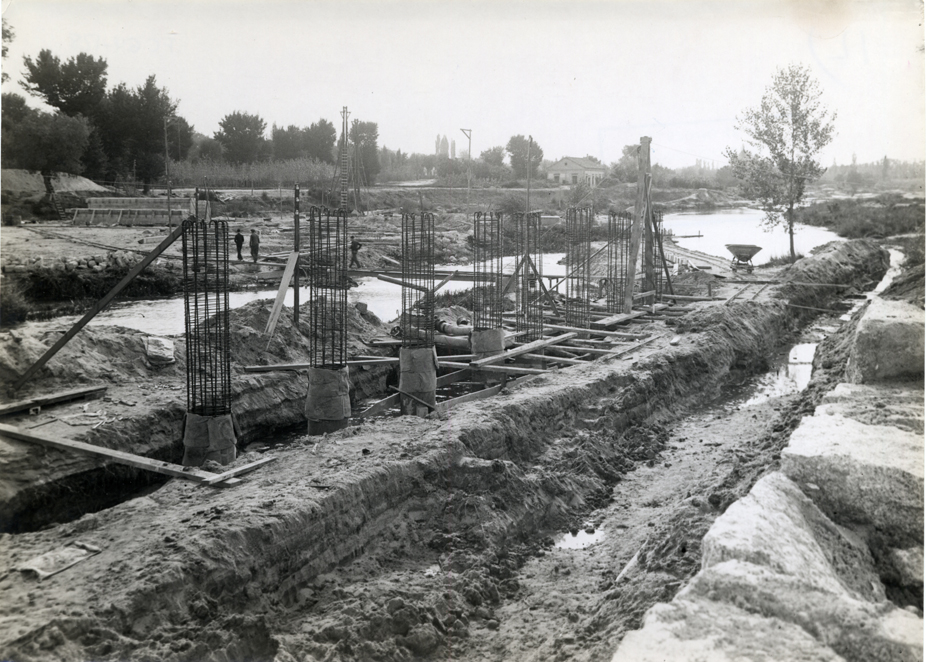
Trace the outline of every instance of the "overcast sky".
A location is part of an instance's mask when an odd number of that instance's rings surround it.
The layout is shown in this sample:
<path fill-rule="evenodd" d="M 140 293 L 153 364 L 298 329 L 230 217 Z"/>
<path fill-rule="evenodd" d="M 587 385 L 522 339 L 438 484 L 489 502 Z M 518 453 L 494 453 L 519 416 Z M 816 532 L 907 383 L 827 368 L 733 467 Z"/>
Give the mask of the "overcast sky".
<path fill-rule="evenodd" d="M 437 133 L 456 140 L 458 156 L 465 153 L 467 141 L 460 128 L 472 129 L 473 156 L 518 134 L 532 135 L 549 159 L 590 154 L 610 163 L 618 159 L 623 145 L 636 143 L 643 134 L 653 137 L 653 161 L 671 167 L 691 165 L 699 158 L 723 166 L 722 149 L 742 143 L 734 121 L 743 108 L 757 105 L 776 68 L 797 62 L 809 66 L 824 90 L 824 103 L 837 113 L 837 137 L 822 156 L 823 164 L 874 161 L 886 156 L 906 160 L 924 159 L 924 70 L 922 8 L 920 0 L 639 0 L 473 1 L 459 0 L 302 1 L 2 0 L 3 16 L 16 33 L 2 69 L 12 77 L 2 91 L 25 94 L 20 85 L 23 57 L 47 48 L 63 60 L 82 51 L 107 59 L 110 84 L 140 85 L 152 73 L 179 103 L 178 111 L 201 133 L 212 136 L 223 116 L 235 110 L 259 114 L 268 125 L 307 125 L 324 117 L 340 128 L 340 109 L 348 105 L 352 118 L 379 123 L 380 146 L 432 154 Z"/>

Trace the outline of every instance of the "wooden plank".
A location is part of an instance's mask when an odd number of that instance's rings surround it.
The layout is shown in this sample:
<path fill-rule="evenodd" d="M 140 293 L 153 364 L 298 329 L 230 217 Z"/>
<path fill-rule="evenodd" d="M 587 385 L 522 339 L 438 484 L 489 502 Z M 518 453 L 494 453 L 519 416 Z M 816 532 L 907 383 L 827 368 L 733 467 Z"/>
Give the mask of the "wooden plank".
<path fill-rule="evenodd" d="M 485 365 L 478 369 L 487 372 L 496 372 L 508 374 L 546 374 L 549 370 L 514 366 L 507 366 Z M 469 368 L 473 368 L 473 365 L 460 362 L 439 361 L 439 367 Z"/>
<path fill-rule="evenodd" d="M 87 398 L 91 396 L 98 397 L 105 393 L 108 387 L 103 386 L 72 390 L 45 396 L 37 396 L 27 400 L 18 401 L 0 406 L 0 416 L 8 415 L 14 413 L 31 409 L 34 407 L 41 407 L 83 398 Z"/>
<path fill-rule="evenodd" d="M 539 359 L 548 361 L 552 363 L 560 363 L 572 365 L 575 364 L 586 364 L 590 362 L 575 358 L 570 358 L 558 356 L 549 356 L 537 354 L 525 354 L 525 358 Z"/>
<path fill-rule="evenodd" d="M 475 368 L 481 368 L 484 366 L 499 362 L 509 358 L 523 354 L 529 353 L 541 348 L 561 343 L 577 336 L 578 334 L 574 332 L 570 332 L 550 338 L 546 338 L 527 343 L 519 347 L 508 350 L 504 353 L 477 360 L 471 362 L 471 366 Z"/>
<path fill-rule="evenodd" d="M 286 293 L 289 288 L 299 257 L 299 253 L 294 251 L 290 255 L 285 267 L 278 291 L 264 334 L 269 336 L 268 341 L 268 347 L 273 334 L 283 307 Z"/>
<path fill-rule="evenodd" d="M 600 355 L 613 355 L 613 353 L 616 349 L 620 349 L 628 345 L 623 345 L 616 348 L 605 349 L 603 348 L 593 348 L 575 345 L 570 345 L 571 348 L 577 351 L 581 351 L 586 353 Z"/>
<path fill-rule="evenodd" d="M 210 485 L 214 485 L 239 475 L 250 472 L 265 464 L 275 461 L 277 457 L 268 457 L 233 469 L 203 480 L 201 484 Z"/>
<path fill-rule="evenodd" d="M 654 336 L 650 338 L 634 345 L 611 352 L 610 356 L 611 358 L 620 357 L 633 352 L 654 341 L 663 336 Z"/>
<path fill-rule="evenodd" d="M 487 388 L 438 403 L 437 408 L 438 412 L 442 413 L 446 413 L 451 409 L 455 407 L 468 402 L 477 401 L 496 395 L 502 390 L 504 384 L 500 384 Z"/>
<path fill-rule="evenodd" d="M 406 392 L 402 391 L 398 388 L 394 386 L 389 386 L 390 389 L 394 391 L 399 395 L 404 396 L 432 410 L 436 410 L 437 408 L 436 404 L 433 405 L 416 396 Z"/>
<path fill-rule="evenodd" d="M 27 381 L 71 339 L 99 313 L 149 265 L 183 233 L 183 225 L 179 224 L 166 238 L 127 273 L 125 277 L 102 298 L 49 349 L 12 384 L 11 390 L 16 391 Z"/>
<path fill-rule="evenodd" d="M 380 414 L 385 412 L 394 406 L 398 405 L 400 400 L 400 395 L 396 393 L 376 402 L 358 414 L 357 417 L 362 418 Z"/>
<path fill-rule="evenodd" d="M 582 328 L 562 325 L 550 324 L 544 322 L 544 329 L 548 329 L 563 331 L 574 331 L 578 333 L 585 333 L 598 336 L 637 340 L 644 338 L 639 334 L 633 334 L 622 332 L 616 332 L 598 329 Z"/>
<path fill-rule="evenodd" d="M 375 277 L 380 280 L 419 291 L 425 294 L 429 294 L 430 292 L 428 288 L 408 283 L 399 279 L 380 274 Z"/>
<path fill-rule="evenodd" d="M 101 457 L 118 463 L 174 477 L 200 482 L 218 475 L 198 469 L 161 461 L 125 452 L 63 438 L 54 438 L 33 433 L 27 433 L 12 426 L 0 424 L 0 434 L 16 440 L 39 444 L 48 447 L 79 452 Z M 223 486 L 239 483 L 239 479 L 231 478 L 222 482 Z"/>
<path fill-rule="evenodd" d="M 591 321 L 593 325 L 606 326 L 604 327 L 611 326 L 638 318 L 644 315 L 650 315 L 654 310 L 658 311 L 669 307 L 665 304 L 658 304 L 652 306 L 650 310 L 640 311 L 616 315 L 595 321 Z"/>
<path fill-rule="evenodd" d="M 439 387 L 447 386 L 457 382 L 462 381 L 468 377 L 470 370 L 460 370 L 441 376 L 437 376 L 436 386 Z"/>

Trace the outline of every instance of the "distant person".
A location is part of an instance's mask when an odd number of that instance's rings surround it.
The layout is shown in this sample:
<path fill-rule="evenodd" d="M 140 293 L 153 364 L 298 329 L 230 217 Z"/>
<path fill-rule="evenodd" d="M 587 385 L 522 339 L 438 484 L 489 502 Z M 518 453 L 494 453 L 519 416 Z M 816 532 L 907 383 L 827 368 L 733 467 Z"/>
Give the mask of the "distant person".
<path fill-rule="evenodd" d="M 256 263 L 258 259 L 259 253 L 260 239 L 257 233 L 256 229 L 252 229 L 249 241 L 250 250 L 254 263 Z"/>
<path fill-rule="evenodd" d="M 237 258 L 239 261 L 243 260 L 242 251 L 243 246 L 244 242 L 244 237 L 242 234 L 239 228 L 234 238 L 234 242 L 236 246 L 237 252 Z"/>
<path fill-rule="evenodd" d="M 362 248 L 362 244 L 353 236 L 351 236 L 351 242 L 349 247 L 351 252 L 351 259 L 349 267 L 357 266 L 358 268 L 361 267 L 358 258 L 358 251 Z"/>

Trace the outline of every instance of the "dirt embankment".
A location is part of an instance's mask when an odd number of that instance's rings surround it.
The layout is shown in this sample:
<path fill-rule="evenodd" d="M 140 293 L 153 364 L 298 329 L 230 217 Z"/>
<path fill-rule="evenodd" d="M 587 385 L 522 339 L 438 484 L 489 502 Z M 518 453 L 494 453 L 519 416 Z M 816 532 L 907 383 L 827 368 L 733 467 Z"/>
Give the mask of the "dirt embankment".
<path fill-rule="evenodd" d="M 48 530 L 0 538 L 0 572 L 72 540 L 97 545 L 103 552 L 40 584 L 15 571 L 0 580 L 6 599 L 0 610 L 5 627 L 0 654 L 18 659 L 380 659 L 524 659 L 538 650 L 547 658 L 605 659 L 618 637 L 654 600 L 670 598 L 698 564 L 698 517 L 677 515 L 683 495 L 671 495 L 670 484 L 686 484 L 671 468 L 675 454 L 694 453 L 697 431 L 669 436 L 659 424 L 714 395 L 725 382 L 765 366 L 771 353 L 799 327 L 799 311 L 783 300 L 765 305 L 751 302 L 701 309 L 680 319 L 680 342 L 669 345 L 670 334 L 622 360 L 605 360 L 530 379 L 497 398 L 460 407 L 445 421 L 408 418 L 376 420 L 279 451 L 277 463 L 224 492 L 173 481 L 153 494 Z M 575 526 L 593 509 L 608 504 L 615 483 L 627 483 L 628 498 L 634 499 L 633 482 L 663 470 L 667 493 L 649 497 L 655 513 L 667 498 L 671 507 L 649 536 L 646 520 L 628 511 L 626 537 L 642 544 L 616 562 L 602 557 L 600 583 L 570 582 L 570 563 L 553 562 L 541 567 L 565 580 L 543 579 L 550 593 L 536 594 L 534 559 L 552 558 L 550 533 Z M 708 522 L 775 458 L 775 438 L 796 424 L 802 412 L 790 405 L 760 412 L 768 427 L 748 456 L 730 446 L 737 458 L 727 471 L 712 475 L 715 486 L 688 510 Z M 871 242 L 833 245 L 810 259 L 828 265 L 812 275 L 829 283 L 861 284 L 878 278 L 887 267 L 886 253 Z M 792 284 L 794 299 L 826 306 L 835 296 L 833 289 Z M 682 459 L 678 463 L 696 472 L 712 468 Z M 536 650 L 527 646 L 530 631 L 541 637 Z M 590 599 L 571 593 L 574 587 L 594 593 Z M 504 634 L 520 634 L 521 640 L 506 645 Z M 689 527 L 690 538 L 677 534 L 679 522 Z"/>
<path fill-rule="evenodd" d="M 86 385 L 106 385 L 108 389 L 104 400 L 60 406 L 37 417 L 15 418 L 6 422 L 17 425 L 41 425 L 38 431 L 176 462 L 182 458 L 182 423 L 186 406 L 185 340 L 181 337 L 174 338 L 176 362 L 167 366 L 149 364 L 146 358 L 147 333 L 120 327 L 97 326 L 84 328 L 15 397 L 24 400 L 31 392 L 48 393 Z M 282 314 L 271 341 L 264 333 L 272 301 L 256 301 L 230 313 L 230 345 L 232 357 L 233 410 L 242 434 L 240 446 L 278 430 L 305 423 L 303 410 L 307 387 L 305 376 L 299 373 L 243 373 L 242 366 L 309 362 L 310 305 L 303 305 L 298 329 L 294 326 L 291 314 Z M 68 513 L 55 504 L 73 505 L 67 494 L 90 496 L 111 484 L 146 473 L 124 468 L 99 469 L 97 461 L 76 454 L 48 453 L 39 447 L 2 440 L 0 446 L 0 530 L 21 530 L 42 526 Z M 69 325 L 59 324 L 0 332 L 0 381 L 9 384 L 33 364 Z M 360 341 L 386 332 L 375 316 L 349 308 L 352 354 L 372 352 Z M 356 397 L 363 398 L 384 391 L 388 369 L 371 366 L 369 370 L 357 370 L 351 375 Z"/>

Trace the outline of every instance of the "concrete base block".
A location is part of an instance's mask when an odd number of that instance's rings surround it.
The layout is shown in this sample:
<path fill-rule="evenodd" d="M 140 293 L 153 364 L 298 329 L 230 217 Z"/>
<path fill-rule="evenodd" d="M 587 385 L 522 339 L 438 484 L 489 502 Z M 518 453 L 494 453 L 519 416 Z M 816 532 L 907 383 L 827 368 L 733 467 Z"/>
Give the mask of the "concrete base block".
<path fill-rule="evenodd" d="M 802 487 L 815 503 L 837 523 L 871 525 L 878 529 L 894 546 L 903 547 L 923 543 L 924 484 L 924 445 L 923 436 L 891 427 L 872 426 L 835 414 L 806 417 L 792 435 L 789 446 L 782 452 L 782 472 Z"/>
<path fill-rule="evenodd" d="M 815 413 L 818 416 L 838 414 L 868 425 L 889 426 L 920 435 L 924 433 L 923 389 L 891 385 L 878 385 L 848 384 L 844 383 L 836 386 L 834 390 L 824 396 Z"/>
<path fill-rule="evenodd" d="M 848 380 L 854 383 L 867 383 L 881 381 L 922 377 L 924 362 L 924 329 L 926 325 L 926 315 L 923 310 L 909 303 L 876 298 L 870 304 L 856 328 L 852 342 L 847 369 Z"/>

